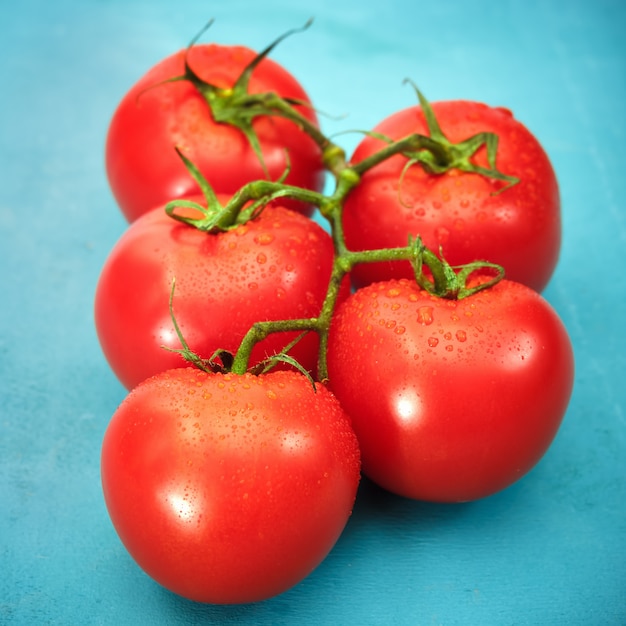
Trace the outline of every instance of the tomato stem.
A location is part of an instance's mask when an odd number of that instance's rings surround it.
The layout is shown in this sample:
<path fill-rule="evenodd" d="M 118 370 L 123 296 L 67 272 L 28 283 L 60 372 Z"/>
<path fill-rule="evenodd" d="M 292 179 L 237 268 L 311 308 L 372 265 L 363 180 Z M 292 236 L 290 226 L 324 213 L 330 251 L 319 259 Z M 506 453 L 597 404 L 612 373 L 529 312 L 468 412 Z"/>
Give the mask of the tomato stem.
<path fill-rule="evenodd" d="M 387 144 L 370 156 L 357 163 L 348 163 L 344 150 L 324 134 L 318 127 L 295 108 L 304 103 L 272 93 L 249 94 L 247 89 L 252 72 L 277 44 L 294 32 L 305 30 L 311 23 L 311 19 L 301 28 L 287 32 L 259 53 L 244 69 L 232 88 L 219 88 L 204 81 L 188 66 L 188 52 L 199 36 L 194 39 L 186 51 L 184 74 L 169 80 L 189 80 L 207 101 L 215 121 L 236 126 L 244 133 L 267 173 L 258 138 L 252 126 L 254 118 L 261 115 L 282 117 L 291 121 L 313 139 L 321 150 L 324 166 L 334 177 L 335 189 L 328 195 L 284 183 L 287 171 L 279 181 L 261 180 L 245 184 L 224 207 L 198 169 L 178 151 L 188 170 L 203 192 L 207 208 L 185 200 L 176 200 L 166 205 L 166 211 L 174 218 L 208 232 L 218 232 L 228 230 L 256 217 L 268 203 L 283 198 L 291 198 L 316 207 L 328 223 L 334 246 L 334 258 L 327 292 L 318 316 L 300 319 L 256 322 L 247 332 L 230 364 L 230 371 L 240 375 L 250 370 L 250 356 L 255 345 L 272 333 L 289 331 L 316 332 L 319 337 L 317 376 L 322 382 L 328 379 L 326 357 L 330 325 L 344 279 L 356 264 L 404 260 L 411 263 L 417 284 L 436 297 L 463 299 L 502 280 L 505 272 L 501 266 L 481 261 L 458 267 L 451 267 L 440 252 L 439 256 L 425 247 L 420 236 L 410 237 L 405 247 L 358 251 L 347 249 L 343 230 L 342 217 L 345 200 L 367 171 L 391 157 L 401 154 L 407 158 L 406 169 L 418 163 L 428 172 L 437 176 L 453 168 L 506 182 L 505 190 L 519 180 L 500 172 L 495 163 L 498 139 L 494 133 L 480 133 L 455 145 L 445 137 L 427 100 L 413 83 L 428 129 L 428 135 L 415 133 L 396 141 L 375 132 L 366 133 Z M 469 277 L 475 272 L 486 270 L 495 275 L 490 279 L 468 288 Z M 477 166 L 471 159 L 482 146 L 486 146 L 488 167 Z M 202 213 L 202 218 L 192 218 L 176 211 L 181 208 L 196 208 Z M 190 351 L 181 336 L 182 353 L 188 357 Z M 198 359 L 198 367 L 206 366 L 208 362 Z"/>

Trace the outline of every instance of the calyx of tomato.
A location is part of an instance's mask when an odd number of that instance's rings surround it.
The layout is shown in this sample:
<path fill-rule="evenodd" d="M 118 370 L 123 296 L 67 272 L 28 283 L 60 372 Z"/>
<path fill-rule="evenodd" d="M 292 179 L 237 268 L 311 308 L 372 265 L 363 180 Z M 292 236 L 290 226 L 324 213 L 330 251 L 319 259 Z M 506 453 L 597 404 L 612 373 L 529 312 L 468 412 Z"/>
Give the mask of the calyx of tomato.
<path fill-rule="evenodd" d="M 489 178 L 506 182 L 507 184 L 495 193 L 499 194 L 519 182 L 519 178 L 505 174 L 497 169 L 496 162 L 498 143 L 498 136 L 491 132 L 482 132 L 456 144 L 451 142 L 443 133 L 433 110 L 429 102 L 415 84 L 407 78 L 404 82 L 411 84 L 416 92 L 428 129 L 428 135 L 418 134 L 411 136 L 411 145 L 401 152 L 409 159 L 401 176 L 401 180 L 408 169 L 418 163 L 430 174 L 438 175 L 454 169 L 469 173 L 474 173 Z M 472 157 L 485 145 L 487 152 L 487 159 L 489 167 L 485 168 L 473 162 Z M 366 134 L 380 139 L 390 144 L 394 143 L 390 138 L 380 133 L 369 132 Z"/>
<path fill-rule="evenodd" d="M 485 261 L 477 261 L 459 266 L 451 266 L 445 259 L 441 250 L 439 256 L 435 255 L 432 251 L 425 247 L 420 237 L 409 239 L 414 247 L 414 255 L 411 259 L 416 281 L 421 288 L 438 297 L 458 300 L 472 295 L 477 292 L 491 287 L 504 278 L 505 272 L 503 266 Z M 486 274 L 488 272 L 494 275 L 489 279 L 468 287 L 468 281 L 471 275 L 478 273 Z M 426 266 L 430 272 L 424 272 Z"/>
<path fill-rule="evenodd" d="M 229 351 L 222 349 L 217 349 L 209 359 L 202 358 L 190 348 L 177 322 L 173 306 L 176 282 L 175 277 L 172 281 L 169 302 L 169 312 L 176 334 L 183 348 L 177 349 L 162 345 L 162 348 L 180 355 L 184 360 L 202 371 L 209 373 L 223 373 L 235 371 L 234 365 L 235 355 Z M 239 373 L 249 372 L 258 375 L 266 373 L 281 363 L 287 363 L 297 369 L 309 379 L 315 391 L 315 382 L 309 372 L 303 368 L 299 362 L 289 355 L 289 351 L 304 337 L 308 330 L 304 330 L 291 342 L 284 347 L 281 352 L 270 356 L 252 367 L 247 367 L 247 359 L 245 369 Z M 254 347 L 256 340 L 250 346 L 250 350 Z"/>
<path fill-rule="evenodd" d="M 215 233 L 228 231 L 253 219 L 271 202 L 282 197 L 294 197 L 310 205 L 321 206 L 324 202 L 324 196 L 317 192 L 302 188 L 282 184 L 289 171 L 288 167 L 278 181 L 253 181 L 240 188 L 229 200 L 226 204 L 222 204 L 210 184 L 196 166 L 176 147 L 175 149 L 191 176 L 197 183 L 204 197 L 206 206 L 188 199 L 175 199 L 165 204 L 165 212 L 172 218 L 208 233 Z M 189 212 L 180 212 L 179 209 L 192 209 L 194 214 L 190 216 Z"/>
<path fill-rule="evenodd" d="M 307 118 L 300 113 L 294 106 L 311 106 L 307 103 L 293 98 L 284 98 L 273 92 L 249 93 L 249 84 L 252 73 L 259 64 L 278 44 L 291 35 L 308 29 L 313 20 L 309 19 L 302 27 L 288 31 L 279 37 L 254 57 L 241 73 L 231 88 L 218 87 L 204 80 L 193 70 L 188 61 L 189 52 L 203 34 L 212 25 L 213 19 L 192 39 L 185 52 L 184 59 L 184 74 L 165 80 L 164 83 L 183 81 L 189 81 L 203 97 L 210 109 L 214 120 L 218 123 L 224 123 L 235 127 L 243 132 L 262 166 L 265 173 L 269 177 L 258 136 L 253 126 L 254 119 L 260 116 L 279 116 L 290 120 L 309 135 L 320 147 L 325 165 L 332 171 L 333 165 L 337 157 L 334 151 L 326 155 L 326 150 L 330 142 L 320 130 Z"/>

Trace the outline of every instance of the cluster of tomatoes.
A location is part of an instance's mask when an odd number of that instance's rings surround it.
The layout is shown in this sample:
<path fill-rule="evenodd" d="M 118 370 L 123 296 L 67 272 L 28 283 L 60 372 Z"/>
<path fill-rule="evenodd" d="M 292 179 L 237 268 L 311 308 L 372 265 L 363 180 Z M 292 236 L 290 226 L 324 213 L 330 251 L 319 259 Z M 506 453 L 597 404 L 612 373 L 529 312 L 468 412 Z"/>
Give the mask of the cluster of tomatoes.
<path fill-rule="evenodd" d="M 95 324 L 106 360 L 129 393 L 112 418 L 103 441 L 101 468 L 104 496 L 112 522 L 129 553 L 148 574 L 169 590 L 196 601 L 218 603 L 253 602 L 275 596 L 300 582 L 325 558 L 339 537 L 352 511 L 361 473 L 398 496 L 441 502 L 459 502 L 485 497 L 507 487 L 530 470 L 550 446 L 565 413 L 573 385 L 573 352 L 564 326 L 541 294 L 558 261 L 561 228 L 558 186 L 548 157 L 533 135 L 506 110 L 468 101 L 428 103 L 417 89 L 419 104 L 390 116 L 364 138 L 350 159 L 321 132 L 310 99 L 296 79 L 267 56 L 280 39 L 258 55 L 245 47 L 195 43 L 158 63 L 131 88 L 114 113 L 107 138 L 106 165 L 111 189 L 129 224 L 105 262 L 95 293 Z M 328 175 L 335 177 L 335 192 L 323 195 Z M 312 218 L 314 210 L 329 221 L 327 230 Z"/>

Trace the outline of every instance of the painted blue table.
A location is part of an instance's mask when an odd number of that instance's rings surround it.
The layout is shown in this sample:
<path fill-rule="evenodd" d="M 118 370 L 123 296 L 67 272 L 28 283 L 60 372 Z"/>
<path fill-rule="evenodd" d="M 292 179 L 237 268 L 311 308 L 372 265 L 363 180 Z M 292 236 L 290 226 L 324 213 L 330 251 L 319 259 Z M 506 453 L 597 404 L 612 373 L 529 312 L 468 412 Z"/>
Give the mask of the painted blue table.
<path fill-rule="evenodd" d="M 0 259 L 0 624 L 468 624 L 475 625 L 538 624 L 626 624 L 626 422 L 624 417 L 626 300 L 624 269 L 626 179 L 622 152 L 625 141 L 626 57 L 622 36 L 626 7 L 620 0 L 425 2 L 389 0 L 381 5 L 350 0 L 301 3 L 139 1 L 25 0 L 4 6 L 0 23 Z M 243 43 L 257 49 L 314 15 L 314 27 L 279 46 L 272 56 L 299 77 L 319 109 L 337 116 L 322 120 L 327 132 L 348 128 L 369 128 L 392 111 L 413 104 L 415 94 L 401 82 L 411 76 L 432 99 L 468 98 L 508 107 L 539 137 L 553 160 L 561 185 L 564 216 L 564 243 L 559 267 L 545 294 L 567 324 L 575 346 L 577 373 L 571 405 L 556 441 L 541 463 L 518 484 L 486 500 L 459 506 L 440 506 L 398 499 L 364 481 L 350 524 L 327 560 L 304 582 L 280 597 L 255 605 L 220 607 L 191 604 L 163 590 L 140 571 L 121 546 L 104 508 L 99 479 L 99 450 L 106 423 L 125 394 L 102 358 L 93 327 L 92 299 L 100 267 L 125 225 L 108 189 L 103 169 L 103 143 L 109 119 L 122 94 L 152 63 L 184 46 L 210 16 L 217 18 L 209 37 L 221 43 Z M 346 134 L 344 146 L 350 150 L 357 138 Z"/>

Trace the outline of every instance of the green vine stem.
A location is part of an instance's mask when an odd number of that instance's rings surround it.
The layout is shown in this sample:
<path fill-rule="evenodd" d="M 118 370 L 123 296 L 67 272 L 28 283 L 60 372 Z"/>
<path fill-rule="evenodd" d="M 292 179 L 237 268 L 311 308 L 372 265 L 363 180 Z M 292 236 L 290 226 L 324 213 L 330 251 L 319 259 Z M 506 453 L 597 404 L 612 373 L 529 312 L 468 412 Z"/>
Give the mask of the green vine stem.
<path fill-rule="evenodd" d="M 458 144 L 452 143 L 443 135 L 430 104 L 413 84 L 426 119 L 429 135 L 413 134 L 395 141 L 376 133 L 366 133 L 383 141 L 385 145 L 377 152 L 357 163 L 348 164 L 344 150 L 293 107 L 304 103 L 282 98 L 274 93 L 248 94 L 248 84 L 251 73 L 261 60 L 281 41 L 295 31 L 289 31 L 257 55 L 244 70 L 232 88 L 222 89 L 206 83 L 195 74 L 185 59 L 185 74 L 171 79 L 191 81 L 208 103 L 216 121 L 233 125 L 241 129 L 262 162 L 260 147 L 252 126 L 252 120 L 259 115 L 276 115 L 289 119 L 306 132 L 320 147 L 325 167 L 335 178 L 335 190 L 328 195 L 283 183 L 287 171 L 279 181 L 259 180 L 245 185 L 222 206 L 207 181 L 194 165 L 179 151 L 179 155 L 202 191 L 207 207 L 185 200 L 174 200 L 165 207 L 169 216 L 209 233 L 224 232 L 254 218 L 269 203 L 282 197 L 289 197 L 317 207 L 328 223 L 334 246 L 334 258 L 327 293 L 318 316 L 299 319 L 257 322 L 247 332 L 229 366 L 230 371 L 240 375 L 250 370 L 249 361 L 253 347 L 272 333 L 289 331 L 316 332 L 319 337 L 317 377 L 321 382 L 328 379 L 326 357 L 330 324 L 344 278 L 356 264 L 386 261 L 410 261 L 417 285 L 438 297 L 461 299 L 492 286 L 504 277 L 504 269 L 496 264 L 480 261 L 457 267 L 450 266 L 440 252 L 439 256 L 425 247 L 420 236 L 410 237 L 405 247 L 359 251 L 347 249 L 343 232 L 342 215 L 345 200 L 367 171 L 395 155 L 402 154 L 408 159 L 405 169 L 417 164 L 435 176 L 455 168 L 508 183 L 499 193 L 517 183 L 518 179 L 500 172 L 495 166 L 498 138 L 494 133 L 480 133 Z M 482 168 L 472 163 L 471 158 L 484 144 L 487 148 L 488 168 Z M 487 270 L 493 277 L 469 288 L 468 281 L 473 273 Z M 183 357 L 200 367 L 208 363 L 200 359 L 183 343 Z M 191 217 L 179 208 L 194 208 L 202 217 Z M 290 358 L 283 353 L 276 358 L 286 359 Z M 310 19 L 301 30 L 309 28 Z"/>
<path fill-rule="evenodd" d="M 342 221 L 343 204 L 348 195 L 359 183 L 362 175 L 369 169 L 394 155 L 417 149 L 428 150 L 433 139 L 417 134 L 391 143 L 361 162 L 350 166 L 342 158 L 342 150 L 328 139 L 328 153 L 336 155 L 335 188 L 332 194 L 328 195 L 280 182 L 261 180 L 250 182 L 238 190 L 225 205 L 221 205 L 208 182 L 194 165 L 179 150 L 179 155 L 202 190 L 207 206 L 185 200 L 175 200 L 167 204 L 165 210 L 173 218 L 210 233 L 221 232 L 234 228 L 257 215 L 268 203 L 283 197 L 289 197 L 316 206 L 328 223 L 334 246 L 334 258 L 328 289 L 320 313 L 317 317 L 287 320 L 257 322 L 247 332 L 234 356 L 230 369 L 233 373 L 242 374 L 249 370 L 249 360 L 253 347 L 271 333 L 288 331 L 315 332 L 319 335 L 319 348 L 317 374 L 319 380 L 324 381 L 328 376 L 326 357 L 330 324 L 343 280 L 356 264 L 386 261 L 408 261 L 413 265 L 416 281 L 421 287 L 439 297 L 452 298 L 467 297 L 479 289 L 487 288 L 502 278 L 504 274 L 502 267 L 486 262 L 478 262 L 455 268 L 424 246 L 419 237 L 409 238 L 408 245 L 403 247 L 358 251 L 349 250 L 345 243 Z M 470 289 L 466 284 L 470 275 L 482 269 L 495 270 L 495 278 Z M 180 207 L 196 209 L 203 216 L 198 218 L 176 212 Z M 202 363 L 198 358 L 188 359 L 186 350 L 181 353 L 185 358 L 195 364 Z M 429 269 L 430 279 L 424 270 Z"/>

